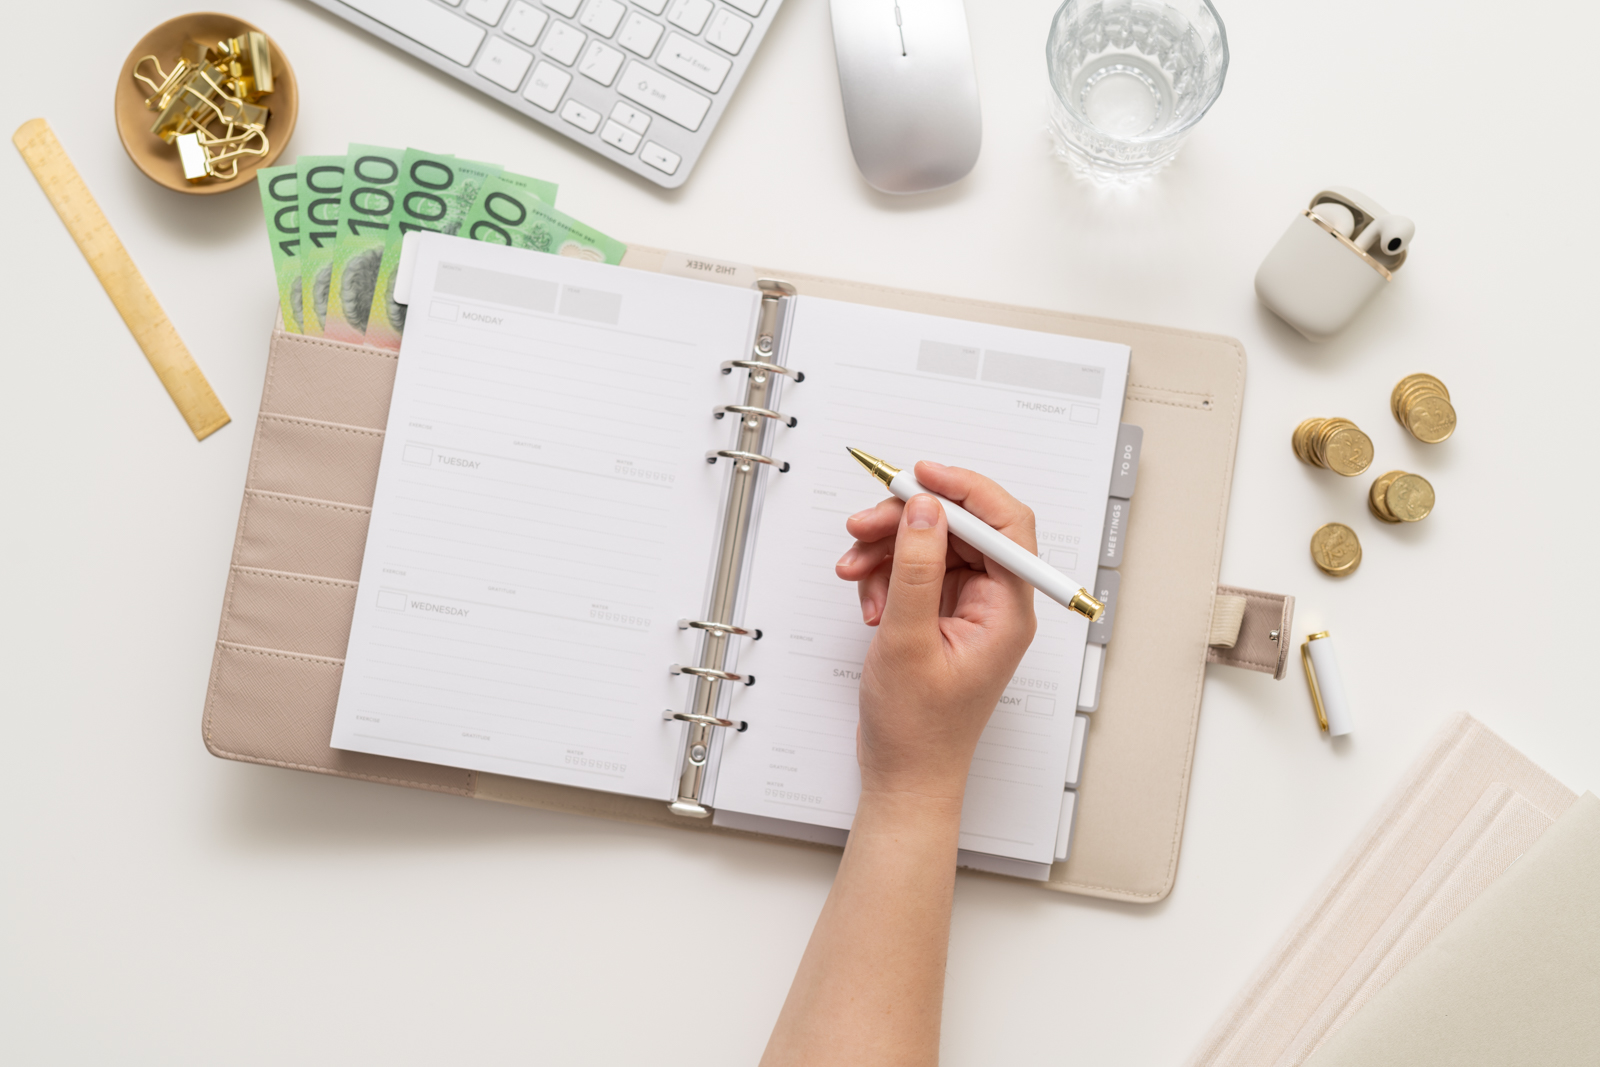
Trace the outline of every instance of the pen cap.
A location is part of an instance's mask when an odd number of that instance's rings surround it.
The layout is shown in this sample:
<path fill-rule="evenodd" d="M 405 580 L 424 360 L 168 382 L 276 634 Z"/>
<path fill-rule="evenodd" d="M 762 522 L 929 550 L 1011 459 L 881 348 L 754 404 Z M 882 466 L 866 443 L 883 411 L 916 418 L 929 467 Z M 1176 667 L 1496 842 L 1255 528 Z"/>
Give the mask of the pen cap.
<path fill-rule="evenodd" d="M 1347 690 L 1340 670 L 1330 634 L 1324 631 L 1309 635 L 1302 647 L 1303 660 L 1314 708 L 1330 736 L 1345 736 L 1353 730 L 1353 722 Z"/>
<path fill-rule="evenodd" d="M 1338 187 L 1317 192 L 1306 210 L 1295 216 L 1286 232 L 1263 261 L 1255 278 L 1255 288 L 1260 301 L 1311 341 L 1326 340 L 1342 330 L 1368 302 L 1384 288 L 1408 257 L 1404 250 L 1390 257 L 1379 249 L 1362 251 L 1353 240 L 1387 214 L 1381 206 L 1354 189 Z M 1341 217 L 1353 217 L 1352 235 L 1342 234 L 1336 224 Z M 1318 214 L 1318 207 L 1331 204 L 1339 207 Z"/>

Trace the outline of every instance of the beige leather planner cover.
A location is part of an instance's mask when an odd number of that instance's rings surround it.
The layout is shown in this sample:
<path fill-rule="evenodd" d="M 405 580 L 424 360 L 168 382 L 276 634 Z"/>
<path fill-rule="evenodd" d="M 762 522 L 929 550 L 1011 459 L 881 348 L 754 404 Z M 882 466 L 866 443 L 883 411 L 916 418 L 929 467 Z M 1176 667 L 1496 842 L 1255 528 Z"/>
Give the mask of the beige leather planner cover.
<path fill-rule="evenodd" d="M 1141 461 L 1121 572 L 1121 591 L 1098 710 L 1092 715 L 1070 859 L 1053 866 L 1046 888 L 1132 902 L 1156 902 L 1172 890 L 1178 862 L 1243 397 L 1246 358 L 1239 342 L 1223 337 L 763 270 L 810 295 L 1130 344 L 1132 353 L 1123 420 L 1144 428 Z M 671 814 L 661 802 L 332 749 L 328 747 L 395 366 L 394 353 L 276 331 L 273 340 L 203 719 L 204 743 L 217 756 L 704 833 L 742 834 Z M 623 265 L 657 271 L 684 257 L 633 247 Z M 1281 662 L 1276 644 L 1257 637 L 1250 642 L 1262 670 Z"/>

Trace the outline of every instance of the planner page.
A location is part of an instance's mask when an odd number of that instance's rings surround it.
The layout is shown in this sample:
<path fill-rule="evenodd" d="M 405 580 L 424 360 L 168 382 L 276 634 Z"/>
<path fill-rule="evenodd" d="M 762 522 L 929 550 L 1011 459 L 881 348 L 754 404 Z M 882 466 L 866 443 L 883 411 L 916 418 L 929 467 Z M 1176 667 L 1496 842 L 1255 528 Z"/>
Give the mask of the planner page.
<path fill-rule="evenodd" d="M 843 521 L 888 494 L 845 450 L 852 445 L 905 469 L 924 458 L 972 469 L 993 478 L 1035 511 L 1042 556 L 1086 588 L 1092 588 L 1128 366 L 1127 346 L 801 296 L 797 302 L 786 362 L 806 373 L 804 383 L 786 388 L 782 406 L 798 425 L 780 433 L 773 451 L 791 470 L 768 478 L 746 619 L 765 634 L 741 652 L 740 666 L 758 681 L 736 695 L 734 707 L 750 728 L 724 740 L 715 794 L 718 810 L 848 829 L 860 790 L 855 739 L 859 678 L 873 630 L 862 622 L 855 586 L 834 576 L 834 563 L 852 543 Z M 963 810 L 961 849 L 1047 864 L 1054 853 L 1088 622 L 1037 593 L 1038 633 L 1001 699 L 976 751 Z"/>
<path fill-rule="evenodd" d="M 740 383 L 718 366 L 748 353 L 759 296 L 752 291 L 425 233 L 420 243 L 332 739 L 333 747 L 664 799 L 673 791 L 684 725 L 662 720 L 664 709 L 685 706 L 689 680 L 668 671 L 674 662 L 693 662 L 697 643 L 675 625 L 702 608 L 728 466 L 706 464 L 705 451 L 728 446 L 729 426 L 712 418 L 713 406 L 739 400 Z"/>

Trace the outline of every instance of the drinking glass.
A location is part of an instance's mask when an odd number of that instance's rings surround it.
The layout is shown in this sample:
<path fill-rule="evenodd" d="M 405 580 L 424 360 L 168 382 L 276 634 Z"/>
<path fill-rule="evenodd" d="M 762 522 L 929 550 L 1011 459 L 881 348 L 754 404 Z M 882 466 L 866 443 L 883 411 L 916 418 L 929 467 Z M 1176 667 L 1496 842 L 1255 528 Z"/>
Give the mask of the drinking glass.
<path fill-rule="evenodd" d="M 1054 17 L 1047 41 L 1046 58 L 1051 87 L 1050 125 L 1060 154 L 1091 178 L 1130 182 L 1147 178 L 1172 160 L 1186 135 L 1219 97 L 1229 62 L 1225 27 L 1210 0 L 1065 0 Z"/>

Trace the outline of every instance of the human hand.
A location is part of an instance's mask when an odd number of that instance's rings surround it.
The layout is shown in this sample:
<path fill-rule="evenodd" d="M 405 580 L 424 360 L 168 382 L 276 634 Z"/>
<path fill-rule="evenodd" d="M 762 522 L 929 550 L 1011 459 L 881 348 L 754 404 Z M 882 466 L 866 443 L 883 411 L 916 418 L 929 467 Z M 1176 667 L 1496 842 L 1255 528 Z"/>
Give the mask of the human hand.
<path fill-rule="evenodd" d="M 835 567 L 840 578 L 857 582 L 864 622 L 878 628 L 868 652 L 861 681 L 858 753 L 864 793 L 907 793 L 960 801 L 977 741 L 1036 631 L 1033 587 L 949 533 L 943 509 L 932 496 L 919 495 L 906 504 L 892 498 L 847 519 L 846 528 L 857 541 Z M 919 483 L 960 505 L 1031 552 L 1037 552 L 1034 513 L 993 481 L 970 471 L 923 461 L 914 468 Z"/>

